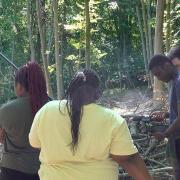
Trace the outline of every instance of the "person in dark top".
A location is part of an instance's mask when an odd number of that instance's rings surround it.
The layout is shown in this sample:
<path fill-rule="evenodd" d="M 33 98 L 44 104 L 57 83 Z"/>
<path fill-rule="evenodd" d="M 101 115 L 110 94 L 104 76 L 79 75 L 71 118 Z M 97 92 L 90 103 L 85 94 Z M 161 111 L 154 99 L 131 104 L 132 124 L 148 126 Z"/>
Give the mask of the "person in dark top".
<path fill-rule="evenodd" d="M 180 71 L 180 45 L 174 47 L 172 47 L 170 51 L 167 56 L 168 56 L 171 61 L 178 71 L 179 73 Z"/>
<path fill-rule="evenodd" d="M 37 111 L 47 102 L 49 98 L 47 93 L 46 84 L 43 72 L 40 67 L 36 62 L 31 61 L 26 64 L 19 69 L 16 73 L 15 78 L 15 90 L 17 98 L 7 103 L 1 107 L 0 112 L 0 140 L 4 143 L 2 158 L 0 162 L 1 171 L 0 176 L 0 180 L 39 180 L 38 172 L 40 164 L 39 161 L 39 150 L 31 147 L 29 143 L 28 136 L 34 117 Z"/>
<path fill-rule="evenodd" d="M 170 151 L 171 155 L 171 160 L 173 156 L 174 158 L 173 162 L 177 162 L 173 164 L 176 178 L 178 180 L 180 179 L 180 76 L 178 70 L 173 64 L 171 59 L 163 55 L 158 54 L 153 57 L 152 58 L 149 64 L 149 68 L 152 72 L 160 81 L 165 82 L 167 83 L 171 81 L 171 88 L 169 98 L 169 114 L 170 124 L 168 129 L 164 132 L 159 132 L 154 134 L 155 138 L 161 140 L 165 138 L 165 137 L 169 138 Z M 165 113 L 160 112 L 159 114 L 154 114 L 157 118 L 162 119 L 166 116 Z"/>

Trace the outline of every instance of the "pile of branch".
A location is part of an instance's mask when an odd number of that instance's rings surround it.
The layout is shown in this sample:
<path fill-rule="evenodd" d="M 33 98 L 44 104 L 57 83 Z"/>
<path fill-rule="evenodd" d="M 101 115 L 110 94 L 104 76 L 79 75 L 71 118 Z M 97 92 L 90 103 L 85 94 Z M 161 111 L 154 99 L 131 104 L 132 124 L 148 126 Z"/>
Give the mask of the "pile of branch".
<path fill-rule="evenodd" d="M 173 170 L 172 168 L 166 159 L 166 151 L 167 139 L 166 139 L 162 141 L 155 140 L 150 134 L 148 127 L 152 127 L 157 125 L 158 124 L 153 124 L 153 122 L 148 122 L 150 121 L 145 122 L 129 120 L 129 116 L 124 118 L 128 119 L 127 120 L 131 134 L 134 140 L 134 144 L 135 144 L 139 151 L 139 152 L 144 160 L 149 171 L 151 173 L 155 180 L 173 180 Z M 121 167 L 120 170 L 120 180 L 130 180 L 132 179 Z M 137 118 L 138 117 L 133 116 L 132 120 Z"/>

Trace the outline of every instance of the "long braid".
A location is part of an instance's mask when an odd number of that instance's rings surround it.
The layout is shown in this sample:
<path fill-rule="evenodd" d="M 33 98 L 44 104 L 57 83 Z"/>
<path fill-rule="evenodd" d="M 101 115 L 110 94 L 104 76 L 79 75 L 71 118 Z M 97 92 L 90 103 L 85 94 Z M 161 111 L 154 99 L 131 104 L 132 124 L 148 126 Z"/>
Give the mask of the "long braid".
<path fill-rule="evenodd" d="M 88 91 L 92 88 L 96 89 L 97 88 L 99 87 L 99 79 L 97 75 L 93 70 L 89 70 L 85 69 L 85 70 L 76 74 L 70 83 L 66 93 L 67 103 L 67 107 L 68 111 L 71 121 L 71 130 L 72 140 L 71 145 L 73 152 L 75 152 L 78 144 L 79 138 L 79 126 L 82 118 L 83 112 L 84 98 L 86 93 L 90 93 Z"/>

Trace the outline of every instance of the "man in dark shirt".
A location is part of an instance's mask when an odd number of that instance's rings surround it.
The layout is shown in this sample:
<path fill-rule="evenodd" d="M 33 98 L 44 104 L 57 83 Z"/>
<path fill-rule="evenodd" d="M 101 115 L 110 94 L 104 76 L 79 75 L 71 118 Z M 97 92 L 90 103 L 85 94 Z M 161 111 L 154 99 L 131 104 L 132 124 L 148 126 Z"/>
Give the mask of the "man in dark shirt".
<path fill-rule="evenodd" d="M 171 49 L 169 53 L 168 52 L 168 57 L 179 72 L 180 72 L 180 45 L 172 48 Z"/>
<path fill-rule="evenodd" d="M 167 83 L 171 81 L 172 83 L 170 93 L 170 104 L 169 102 L 170 108 L 169 107 L 170 112 L 169 116 L 170 120 L 170 125 L 168 129 L 164 132 L 159 132 L 155 134 L 154 134 L 156 139 L 163 139 L 166 137 L 173 139 L 174 143 L 174 147 L 176 154 L 177 159 L 177 163 L 175 167 L 176 179 L 180 180 L 180 76 L 178 71 L 172 63 L 168 57 L 161 55 L 155 55 L 151 60 L 149 66 L 149 68 L 152 72 L 159 80 Z"/>

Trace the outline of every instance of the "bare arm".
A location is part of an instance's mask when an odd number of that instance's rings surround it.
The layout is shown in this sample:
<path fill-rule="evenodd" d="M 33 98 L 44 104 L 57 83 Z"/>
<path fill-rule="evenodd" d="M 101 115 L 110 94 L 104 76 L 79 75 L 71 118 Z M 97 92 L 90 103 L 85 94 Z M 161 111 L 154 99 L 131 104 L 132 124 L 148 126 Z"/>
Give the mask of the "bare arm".
<path fill-rule="evenodd" d="M 180 130 L 180 117 L 178 116 L 177 118 L 172 124 L 164 133 L 164 134 L 165 137 L 169 137 L 171 135 L 175 132 L 179 130 Z"/>
<path fill-rule="evenodd" d="M 180 131 L 180 105 L 178 105 L 178 115 L 176 119 L 166 131 L 162 133 L 161 132 L 157 133 L 154 134 L 154 135 L 156 138 L 157 139 L 161 140 L 165 138 L 165 137 L 169 137 L 170 136 L 177 131 Z"/>
<path fill-rule="evenodd" d="M 134 180 L 152 180 L 152 178 L 149 173 L 144 162 L 140 156 L 139 153 L 137 153 L 135 154 L 126 156 L 112 155 L 111 154 L 111 158 L 115 161 L 127 171 L 129 175 L 130 175 L 134 178 L 136 179 Z"/>

